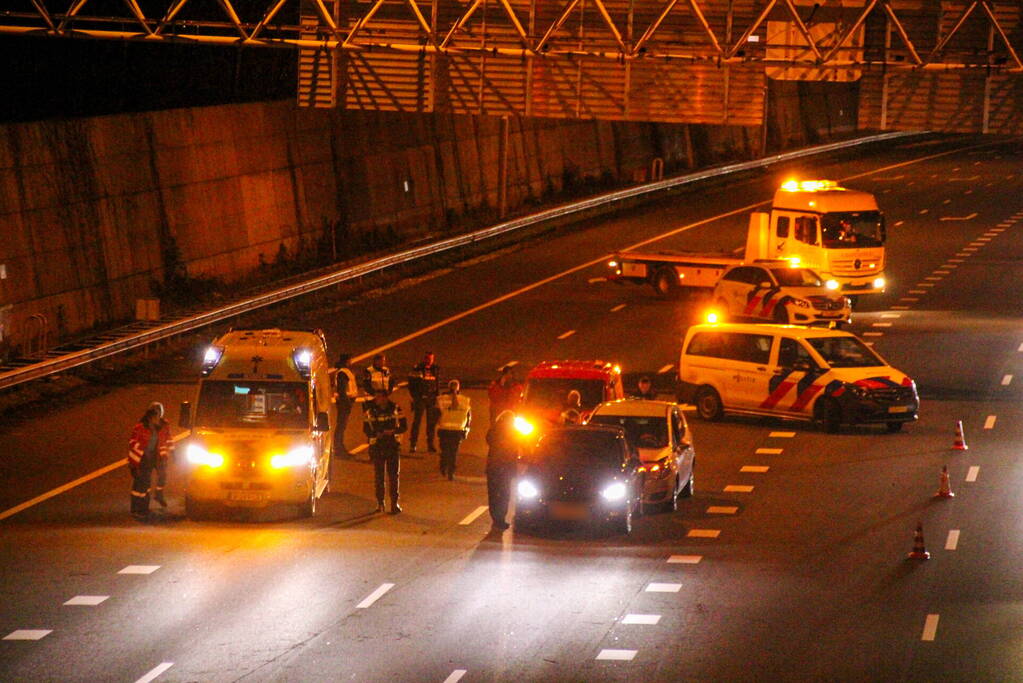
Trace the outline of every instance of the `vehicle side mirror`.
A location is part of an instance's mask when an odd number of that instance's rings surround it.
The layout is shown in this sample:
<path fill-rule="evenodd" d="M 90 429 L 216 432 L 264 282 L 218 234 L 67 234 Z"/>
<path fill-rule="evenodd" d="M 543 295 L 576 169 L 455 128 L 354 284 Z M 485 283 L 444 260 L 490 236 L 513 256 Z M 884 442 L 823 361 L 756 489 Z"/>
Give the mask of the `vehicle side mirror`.
<path fill-rule="evenodd" d="M 192 425 L 191 416 L 191 407 L 189 401 L 185 401 L 180 404 L 178 427 L 185 429 L 190 429 Z"/>
<path fill-rule="evenodd" d="M 320 432 L 327 432 L 330 428 L 329 417 L 327 412 L 322 411 L 317 413 L 315 419 L 314 430 Z"/>

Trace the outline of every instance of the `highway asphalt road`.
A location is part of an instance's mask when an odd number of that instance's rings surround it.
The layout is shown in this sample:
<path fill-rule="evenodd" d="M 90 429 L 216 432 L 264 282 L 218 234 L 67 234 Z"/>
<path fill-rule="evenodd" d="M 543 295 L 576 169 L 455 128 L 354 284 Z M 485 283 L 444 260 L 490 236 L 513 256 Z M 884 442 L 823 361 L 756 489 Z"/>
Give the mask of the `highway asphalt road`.
<path fill-rule="evenodd" d="M 834 178 L 877 194 L 889 224 L 889 292 L 860 302 L 852 328 L 919 383 L 921 419 L 897 435 L 866 427 L 826 435 L 805 424 L 743 418 L 708 424 L 691 417 L 697 449 L 696 494 L 677 513 L 640 517 L 631 537 L 572 528 L 539 534 L 490 530 L 483 473 L 486 394 L 470 390 L 477 417 L 453 483 L 441 479 L 432 453 L 403 458 L 403 515 L 376 515 L 366 454 L 335 463 L 332 491 L 311 521 L 272 514 L 188 522 L 172 471 L 170 508 L 149 524 L 134 523 L 127 514 L 129 477 L 123 465 L 13 514 L 15 507 L 124 458 L 126 433 L 150 399 L 172 407 L 189 395 L 195 368 L 174 359 L 152 367 L 150 383 L 113 389 L 102 396 L 1 427 L 0 437 L 0 681 L 135 681 L 778 680 L 1023 680 L 1023 588 L 1020 577 L 1023 470 L 1016 446 L 1023 438 L 1018 401 L 1023 380 L 1023 207 L 1022 144 L 1016 140 L 958 138 L 903 142 L 699 189 L 360 299 L 281 321 L 281 325 L 323 326 L 332 350 L 365 354 L 384 347 L 401 375 L 428 349 L 435 351 L 444 374 L 479 386 L 510 360 L 524 370 L 542 358 L 614 359 L 629 375 L 661 372 L 660 385 L 669 386 L 683 332 L 701 316 L 698 303 L 656 300 L 649 289 L 604 282 L 605 257 L 616 249 L 649 241 L 651 248 L 732 249 L 742 245 L 747 214 L 790 174 Z M 922 522 L 930 561 L 907 561 L 917 522 Z M 956 498 L 934 500 L 942 466 L 947 464 Z M 963 420 L 969 451 L 951 450 L 956 420 Z M 351 449 L 362 443 L 355 418 L 346 435 Z"/>

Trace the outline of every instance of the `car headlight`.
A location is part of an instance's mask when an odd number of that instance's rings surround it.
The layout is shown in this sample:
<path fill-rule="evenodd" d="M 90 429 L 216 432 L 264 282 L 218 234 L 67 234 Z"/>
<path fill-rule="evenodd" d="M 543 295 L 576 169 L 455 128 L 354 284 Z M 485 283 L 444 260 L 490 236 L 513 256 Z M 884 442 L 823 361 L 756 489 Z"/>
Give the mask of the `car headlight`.
<path fill-rule="evenodd" d="M 868 393 L 866 389 L 858 385 L 854 384 L 847 384 L 846 387 L 850 392 L 854 396 L 861 399 L 866 397 Z"/>
<path fill-rule="evenodd" d="M 886 281 L 884 277 L 879 277 L 874 279 L 873 284 L 874 289 L 884 289 L 886 285 Z"/>
<path fill-rule="evenodd" d="M 525 436 L 531 435 L 535 430 L 535 425 L 528 420 L 521 416 L 515 416 L 513 423 L 513 425 L 516 431 Z"/>
<path fill-rule="evenodd" d="M 792 299 L 792 303 L 798 307 L 805 308 L 810 308 L 811 306 L 809 302 L 805 300 L 801 299 Z"/>
<path fill-rule="evenodd" d="M 625 484 L 620 482 L 616 482 L 605 488 L 602 492 L 602 496 L 609 501 L 618 501 L 625 498 L 627 491 Z"/>
<path fill-rule="evenodd" d="M 298 447 L 285 454 L 272 456 L 270 462 L 272 468 L 277 469 L 308 465 L 312 465 L 314 453 L 312 446 L 307 445 Z"/>
<path fill-rule="evenodd" d="M 539 489 L 534 483 L 528 480 L 522 480 L 518 482 L 517 490 L 520 497 L 528 499 L 532 499 L 539 496 Z"/>
<path fill-rule="evenodd" d="M 828 279 L 825 283 L 825 287 L 829 290 L 838 290 L 840 286 L 837 280 L 832 279 Z"/>
<path fill-rule="evenodd" d="M 210 452 L 198 444 L 194 443 L 190 443 L 186 449 L 186 458 L 188 462 L 194 465 L 203 465 L 215 469 L 221 467 L 224 463 L 224 459 L 222 455 Z"/>

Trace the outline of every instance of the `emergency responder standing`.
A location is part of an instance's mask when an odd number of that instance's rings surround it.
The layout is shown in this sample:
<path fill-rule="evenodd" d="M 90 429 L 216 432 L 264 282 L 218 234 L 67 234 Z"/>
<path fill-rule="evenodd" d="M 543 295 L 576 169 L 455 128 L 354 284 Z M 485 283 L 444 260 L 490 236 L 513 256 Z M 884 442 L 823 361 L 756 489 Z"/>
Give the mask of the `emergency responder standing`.
<path fill-rule="evenodd" d="M 339 356 L 334 368 L 330 371 L 334 379 L 334 400 L 336 405 L 337 419 L 334 434 L 333 454 L 337 457 L 350 457 L 344 442 L 345 433 L 350 415 L 358 394 L 358 385 L 354 375 L 349 366 L 351 355 L 343 352 Z"/>
<path fill-rule="evenodd" d="M 657 400 L 657 393 L 654 391 L 651 378 L 648 376 L 642 376 L 638 382 L 638 389 L 629 396 L 646 400 Z"/>
<path fill-rule="evenodd" d="M 486 468 L 489 510 L 495 529 L 504 530 L 510 527 L 506 519 L 510 500 L 512 483 L 516 474 L 519 451 L 519 442 L 514 429 L 514 414 L 507 410 L 499 414 L 485 437 L 489 447 Z"/>
<path fill-rule="evenodd" d="M 453 379 L 448 382 L 448 390 L 439 396 L 436 401 L 439 414 L 437 432 L 441 454 L 440 459 L 440 470 L 442 475 L 452 481 L 456 465 L 457 451 L 462 440 L 466 438 L 469 432 L 471 420 L 470 399 L 460 393 L 460 384 L 457 379 Z"/>
<path fill-rule="evenodd" d="M 506 410 L 514 411 L 518 407 L 523 391 L 523 387 L 515 378 L 512 372 L 512 366 L 505 365 L 499 371 L 499 377 L 492 382 L 488 388 L 489 408 L 489 418 L 491 427 L 495 423 L 497 416 Z"/>
<path fill-rule="evenodd" d="M 580 424 L 582 420 L 581 401 L 581 394 L 576 390 L 570 390 L 567 394 L 563 409 L 559 417 L 561 424 L 572 425 Z"/>
<path fill-rule="evenodd" d="M 152 402 L 133 429 L 129 441 L 128 463 L 133 479 L 131 494 L 131 515 L 141 521 L 147 518 L 149 511 L 150 489 L 153 469 L 157 471 L 157 481 L 154 491 L 154 500 L 163 507 L 168 506 L 164 497 L 164 487 L 166 483 L 167 464 L 171 446 L 171 436 L 168 423 L 163 419 L 164 409 L 161 403 Z"/>
<path fill-rule="evenodd" d="M 390 370 L 386 364 L 386 356 L 381 353 L 374 355 L 371 365 L 364 369 L 362 379 L 362 386 L 366 394 L 373 397 L 378 390 L 384 390 L 389 396 L 393 389 L 393 381 Z"/>
<path fill-rule="evenodd" d="M 369 442 L 369 454 L 374 466 L 375 480 L 375 492 L 377 503 L 377 512 L 384 512 L 385 484 L 385 472 L 391 499 L 391 514 L 397 514 L 401 512 L 399 504 L 399 475 L 400 459 L 399 455 L 400 435 L 407 430 L 406 420 L 400 407 L 391 400 L 384 389 L 375 391 L 373 401 L 368 403 L 364 413 L 364 430 Z"/>
<path fill-rule="evenodd" d="M 434 441 L 438 414 L 436 403 L 439 391 L 439 369 L 435 362 L 435 354 L 427 351 L 422 361 L 415 366 L 408 376 L 408 389 L 411 399 L 413 418 L 411 429 L 409 449 L 410 454 L 416 452 L 419 430 L 425 412 L 426 422 L 426 439 L 428 452 L 436 452 Z"/>

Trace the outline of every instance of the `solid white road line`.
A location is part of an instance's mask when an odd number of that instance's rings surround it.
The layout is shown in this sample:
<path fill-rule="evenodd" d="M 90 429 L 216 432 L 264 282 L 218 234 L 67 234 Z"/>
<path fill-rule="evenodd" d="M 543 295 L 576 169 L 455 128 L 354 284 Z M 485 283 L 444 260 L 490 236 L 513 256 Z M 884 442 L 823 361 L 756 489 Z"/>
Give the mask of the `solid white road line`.
<path fill-rule="evenodd" d="M 617 312 L 625 308 L 626 304 L 622 303 L 613 307 L 610 312 Z"/>
<path fill-rule="evenodd" d="M 960 534 L 960 530 L 956 529 L 953 529 L 948 532 L 948 534 L 945 546 L 945 550 L 956 550 Z"/>
<path fill-rule="evenodd" d="M 488 510 L 488 506 L 478 506 L 474 511 L 469 514 L 458 523 L 461 525 L 469 525 L 471 524 L 484 513 Z"/>
<path fill-rule="evenodd" d="M 637 653 L 637 650 L 609 649 L 602 649 L 598 654 L 596 658 L 598 660 L 621 661 L 631 661 Z"/>
<path fill-rule="evenodd" d="M 661 615 L 657 614 L 626 614 L 622 620 L 621 624 L 632 625 L 657 625 L 661 619 Z"/>
<path fill-rule="evenodd" d="M 173 662 L 163 662 L 140 678 L 134 683 L 149 683 L 173 666 Z"/>
<path fill-rule="evenodd" d="M 645 589 L 645 592 L 655 592 L 676 593 L 681 590 L 682 584 L 676 583 L 649 583 Z"/>
<path fill-rule="evenodd" d="M 129 565 L 117 572 L 118 574 L 131 575 L 147 575 L 152 573 L 159 569 L 161 565 Z"/>
<path fill-rule="evenodd" d="M 668 364 L 659 369 L 657 374 L 665 374 L 669 372 L 673 367 L 674 369 L 674 364 Z"/>
<path fill-rule="evenodd" d="M 89 481 L 121 467 L 127 464 L 127 457 L 117 461 L 81 477 L 4 511 L 0 513 L 0 520 L 7 518 L 35 505 L 58 495 Z"/>
<path fill-rule="evenodd" d="M 1007 386 L 1011 383 L 1013 376 L 1014 375 L 1008 374 L 1007 374 L 1002 377 L 1001 383 L 1003 386 Z"/>
<path fill-rule="evenodd" d="M 768 436 L 772 438 L 791 438 L 795 437 L 796 432 L 788 431 L 771 431 Z"/>
<path fill-rule="evenodd" d="M 954 221 L 967 221 L 971 220 L 979 214 L 975 212 L 965 216 L 944 216 L 939 219 L 941 221 L 951 222 Z"/>
<path fill-rule="evenodd" d="M 667 559 L 667 563 L 690 564 L 699 564 L 703 556 L 699 555 L 672 555 Z"/>
<path fill-rule="evenodd" d="M 750 493 L 754 490 L 754 486 L 748 485 L 726 485 L 723 490 L 725 492 Z"/>
<path fill-rule="evenodd" d="M 897 313 L 883 313 L 879 316 L 883 319 L 896 319 L 901 318 L 901 314 Z"/>
<path fill-rule="evenodd" d="M 569 330 L 564 333 L 558 336 L 557 339 L 559 340 L 563 340 L 573 335 L 577 331 L 573 330 Z"/>
<path fill-rule="evenodd" d="M 765 473 L 769 471 L 769 466 L 762 466 L 746 465 L 741 467 L 740 472 L 755 473 Z"/>
<path fill-rule="evenodd" d="M 38 629 L 20 629 L 12 632 L 8 635 L 4 636 L 2 640 L 39 640 L 52 632 L 52 630 Z"/>
<path fill-rule="evenodd" d="M 698 538 L 718 538 L 720 534 L 720 530 L 714 529 L 690 529 L 687 533 L 687 537 Z"/>
<path fill-rule="evenodd" d="M 468 671 L 464 669 L 456 669 L 445 679 L 444 683 L 457 683 Z"/>
<path fill-rule="evenodd" d="M 769 455 L 777 455 L 782 453 L 784 449 L 778 448 L 757 448 L 755 451 L 756 454 Z"/>
<path fill-rule="evenodd" d="M 359 609 L 365 609 L 371 606 L 381 597 L 396 585 L 392 583 L 383 583 L 372 593 L 355 607 Z"/>
<path fill-rule="evenodd" d="M 109 596 L 103 595 L 77 595 L 63 603 L 63 605 L 68 606 L 74 605 L 93 606 L 100 604 L 109 598 Z"/>
<path fill-rule="evenodd" d="M 735 506 L 709 506 L 706 510 L 706 514 L 736 514 L 739 508 Z"/>
<path fill-rule="evenodd" d="M 939 618 L 939 614 L 928 614 L 926 618 L 922 636 L 922 641 L 932 641 L 935 639 Z"/>
<path fill-rule="evenodd" d="M 870 326 L 877 328 L 885 328 L 892 327 L 894 323 L 886 322 L 875 322 Z"/>
<path fill-rule="evenodd" d="M 988 415 L 985 420 L 983 429 L 993 429 L 997 419 L 997 415 Z"/>
<path fill-rule="evenodd" d="M 975 482 L 979 474 L 980 466 L 969 466 L 967 474 L 965 480 L 967 482 Z"/>
<path fill-rule="evenodd" d="M 590 278 L 587 280 L 588 284 L 593 284 L 607 281 L 607 278 L 602 276 L 603 277 L 598 277 Z"/>

